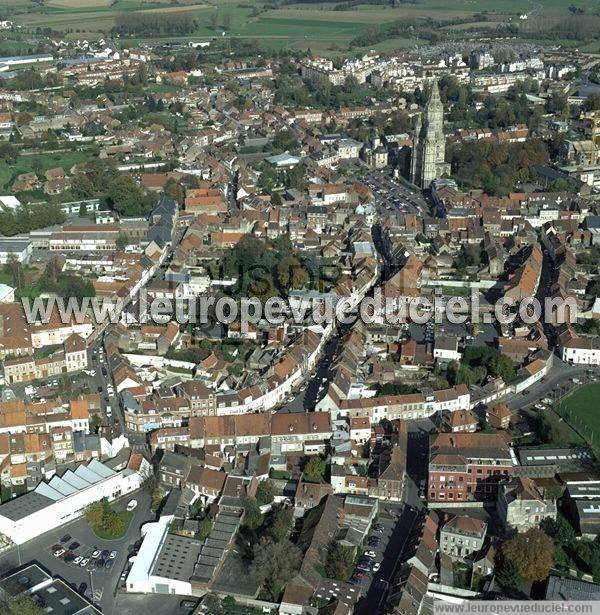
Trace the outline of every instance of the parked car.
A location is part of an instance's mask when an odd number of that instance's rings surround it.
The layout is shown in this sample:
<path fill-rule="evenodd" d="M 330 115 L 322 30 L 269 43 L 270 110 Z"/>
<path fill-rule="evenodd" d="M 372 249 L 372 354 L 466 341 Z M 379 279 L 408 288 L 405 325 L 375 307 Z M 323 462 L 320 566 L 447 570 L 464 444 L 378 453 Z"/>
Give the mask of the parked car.
<path fill-rule="evenodd" d="M 62 557 L 62 559 L 66 562 L 70 562 L 74 560 L 75 558 L 75 554 L 71 551 L 67 550 Z"/>
<path fill-rule="evenodd" d="M 133 499 L 128 502 L 127 507 L 126 506 L 127 511 L 133 511 L 137 506 L 137 500 Z"/>
<path fill-rule="evenodd" d="M 80 543 L 79 543 L 76 541 L 73 542 L 68 545 L 69 550 L 73 551 L 80 547 Z"/>
<path fill-rule="evenodd" d="M 61 543 L 65 543 L 70 541 L 72 538 L 72 536 L 68 534 L 65 534 L 60 540 Z"/>
<path fill-rule="evenodd" d="M 372 567 L 372 572 L 378 572 L 381 566 L 380 562 L 375 562 Z"/>
<path fill-rule="evenodd" d="M 368 551 L 365 551 L 364 555 L 370 558 L 374 558 L 378 555 L 373 551 L 371 550 L 366 550 Z"/>
<path fill-rule="evenodd" d="M 113 560 L 109 559 L 107 561 L 106 559 L 105 566 L 104 564 L 105 569 L 110 570 L 112 567 L 114 563 Z"/>
<path fill-rule="evenodd" d="M 80 567 L 84 567 L 88 565 L 89 561 L 90 561 L 89 558 L 84 558 L 80 561 L 79 565 Z"/>
<path fill-rule="evenodd" d="M 73 561 L 74 564 L 79 565 L 80 563 L 84 558 L 81 556 L 77 556 Z"/>
<path fill-rule="evenodd" d="M 55 552 L 59 550 L 62 549 L 62 545 L 58 543 L 57 543 L 53 545 L 52 545 L 51 549 L 54 553 Z"/>
<path fill-rule="evenodd" d="M 110 552 L 109 557 L 111 559 L 115 559 L 118 554 L 118 551 L 114 550 Z"/>
<path fill-rule="evenodd" d="M 65 553 L 65 550 L 61 548 L 53 552 L 55 557 L 57 557 L 57 558 L 61 556 Z"/>
<path fill-rule="evenodd" d="M 78 588 L 78 593 L 81 593 L 79 594 L 84 595 L 87 590 L 87 585 L 85 582 L 81 582 Z"/>
<path fill-rule="evenodd" d="M 100 554 L 100 550 L 96 549 L 92 552 L 91 558 L 94 559 L 96 559 Z"/>

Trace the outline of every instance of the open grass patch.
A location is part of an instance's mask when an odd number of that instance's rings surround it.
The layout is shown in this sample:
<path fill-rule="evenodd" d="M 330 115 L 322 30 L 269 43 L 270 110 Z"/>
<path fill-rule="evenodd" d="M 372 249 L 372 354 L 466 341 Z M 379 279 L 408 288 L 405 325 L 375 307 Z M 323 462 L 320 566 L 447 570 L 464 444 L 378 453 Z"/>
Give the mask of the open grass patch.
<path fill-rule="evenodd" d="M 556 411 L 568 424 L 572 426 L 583 439 L 595 450 L 600 449 L 600 413 L 598 413 L 598 400 L 600 397 L 600 382 L 596 382 L 583 387 L 559 403 L 556 407 Z"/>
<path fill-rule="evenodd" d="M 95 535 L 99 538 L 106 540 L 115 540 L 123 537 L 127 531 L 134 514 L 133 511 L 122 511 L 118 512 L 114 511 L 110 503 L 105 499 L 88 506 L 85 511 L 85 517 Z"/>

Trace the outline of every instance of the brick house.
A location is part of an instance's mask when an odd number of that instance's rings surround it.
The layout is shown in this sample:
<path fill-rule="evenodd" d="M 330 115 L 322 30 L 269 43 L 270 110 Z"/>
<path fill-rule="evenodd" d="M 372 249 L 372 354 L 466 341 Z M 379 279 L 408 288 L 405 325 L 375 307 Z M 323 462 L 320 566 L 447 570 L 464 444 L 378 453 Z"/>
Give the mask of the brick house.
<path fill-rule="evenodd" d="M 510 449 L 505 438 L 499 433 L 440 433 L 431 436 L 430 445 L 429 478 L 429 501 L 434 502 L 460 502 L 492 499 L 496 496 L 498 484 L 507 480 L 513 470 L 513 460 Z"/>

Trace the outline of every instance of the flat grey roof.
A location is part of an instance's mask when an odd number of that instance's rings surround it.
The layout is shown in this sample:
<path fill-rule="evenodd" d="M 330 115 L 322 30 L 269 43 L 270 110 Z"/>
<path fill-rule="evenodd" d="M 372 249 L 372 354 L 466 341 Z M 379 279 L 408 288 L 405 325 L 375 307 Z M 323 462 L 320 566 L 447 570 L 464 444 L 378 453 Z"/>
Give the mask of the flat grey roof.
<path fill-rule="evenodd" d="M 215 569 L 213 566 L 201 565 L 196 565 L 194 572 L 194 578 L 201 581 L 210 581 L 214 573 Z"/>
<path fill-rule="evenodd" d="M 45 508 L 55 502 L 53 500 L 36 492 L 30 492 L 5 503 L 0 506 L 0 515 L 13 521 L 17 521 Z"/>
<path fill-rule="evenodd" d="M 0 580 L 0 588 L 6 592 L 11 596 L 15 596 L 36 586 L 51 579 L 49 574 L 36 564 L 32 564 L 7 576 Z"/>
<path fill-rule="evenodd" d="M 202 545 L 198 540 L 172 534 L 168 534 L 152 570 L 152 574 L 161 577 L 184 581 L 189 581 L 193 573 L 197 561 L 201 551 Z"/>
<path fill-rule="evenodd" d="M 51 585 L 44 587 L 37 591 L 32 595 L 35 601 L 40 603 L 44 612 L 54 615 L 89 615 L 100 612 L 85 599 L 60 579 L 55 579 Z"/>
<path fill-rule="evenodd" d="M 550 465 L 562 462 L 591 461 L 593 457 L 589 449 L 581 447 L 548 449 L 544 448 L 524 447 L 519 449 L 519 457 L 522 465 Z"/>

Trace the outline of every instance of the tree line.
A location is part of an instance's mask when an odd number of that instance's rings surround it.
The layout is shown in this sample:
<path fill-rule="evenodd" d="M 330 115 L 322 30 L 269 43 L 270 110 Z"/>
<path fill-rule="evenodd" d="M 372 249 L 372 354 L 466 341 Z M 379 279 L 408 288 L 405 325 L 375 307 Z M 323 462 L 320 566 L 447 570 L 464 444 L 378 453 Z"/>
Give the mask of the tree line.
<path fill-rule="evenodd" d="M 11 236 L 28 232 L 36 229 L 63 223 L 66 217 L 59 204 L 35 203 L 37 204 L 24 204 L 14 209 L 10 209 L 6 207 L 0 208 L 0 235 Z"/>
<path fill-rule="evenodd" d="M 115 18 L 115 25 L 111 33 L 123 36 L 163 36 L 168 35 L 179 36 L 191 34 L 198 28 L 198 20 L 190 16 L 189 12 L 180 11 L 166 14 L 162 13 L 134 12 L 117 14 Z"/>
<path fill-rule="evenodd" d="M 516 184 L 534 180 L 536 176 L 535 166 L 542 164 L 547 164 L 549 160 L 549 153 L 546 144 L 541 140 L 533 139 L 520 143 L 496 143 L 490 140 L 485 139 L 477 141 L 454 145 L 449 152 L 452 169 L 452 175 L 463 185 L 475 188 L 483 188 L 486 193 L 495 196 L 505 196 L 514 190 Z"/>
<path fill-rule="evenodd" d="M 145 215 L 154 207 L 155 199 L 152 195 L 145 195 L 132 176 L 127 173 L 118 170 L 115 163 L 111 161 L 97 160 L 87 164 L 83 173 L 76 174 L 72 180 L 71 191 L 74 197 L 82 199 L 97 198 L 105 199 L 108 205 L 120 214 L 127 216 Z"/>

